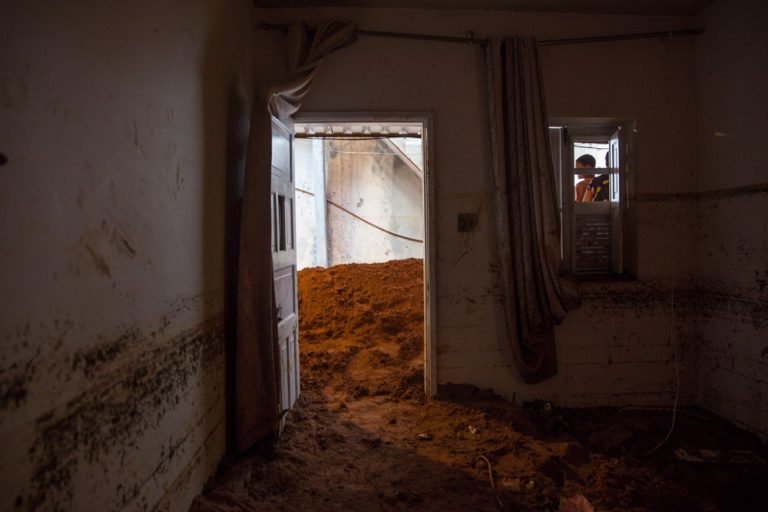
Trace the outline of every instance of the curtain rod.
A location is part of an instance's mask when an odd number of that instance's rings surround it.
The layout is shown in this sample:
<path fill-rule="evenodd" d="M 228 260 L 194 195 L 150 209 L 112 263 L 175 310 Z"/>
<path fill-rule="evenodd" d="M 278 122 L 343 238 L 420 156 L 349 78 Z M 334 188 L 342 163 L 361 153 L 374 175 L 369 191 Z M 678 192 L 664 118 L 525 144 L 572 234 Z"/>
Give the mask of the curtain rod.
<path fill-rule="evenodd" d="M 700 35 L 704 31 L 697 29 L 686 29 L 661 32 L 638 33 L 588 37 L 542 40 L 538 41 L 538 46 L 550 46 L 619 41 L 642 39 L 676 37 Z M 360 35 L 407 39 L 486 45 L 488 42 L 488 38 L 476 38 L 471 33 L 466 37 L 456 37 L 425 34 L 392 32 L 356 29 L 355 32 Z M 289 26 L 284 24 L 261 23 L 257 26 L 263 30 L 275 30 L 284 32 L 288 31 Z"/>
<path fill-rule="evenodd" d="M 538 42 L 538 46 L 551 46 L 605 42 L 660 38 L 692 36 L 703 34 L 703 30 L 697 29 L 686 29 L 684 30 L 678 30 L 662 32 L 635 33 L 629 34 L 624 34 L 578 38 L 570 38 L 560 39 L 542 40 Z"/>

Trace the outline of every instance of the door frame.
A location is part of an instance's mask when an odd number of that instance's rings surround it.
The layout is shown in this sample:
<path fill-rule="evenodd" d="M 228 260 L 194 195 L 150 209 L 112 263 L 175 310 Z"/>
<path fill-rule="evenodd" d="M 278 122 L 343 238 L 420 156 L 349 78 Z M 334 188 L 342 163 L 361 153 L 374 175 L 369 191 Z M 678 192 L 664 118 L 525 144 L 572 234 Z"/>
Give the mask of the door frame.
<path fill-rule="evenodd" d="M 322 111 L 306 112 L 302 111 L 293 116 L 294 121 L 303 123 L 322 122 L 359 122 L 374 123 L 421 122 L 423 127 L 422 135 L 424 148 L 424 181 L 423 185 L 424 203 L 424 362 L 424 390 L 427 396 L 434 397 L 437 393 L 436 335 L 437 329 L 436 284 L 436 235 L 434 154 L 433 149 L 433 116 L 431 112 L 385 111 Z"/>

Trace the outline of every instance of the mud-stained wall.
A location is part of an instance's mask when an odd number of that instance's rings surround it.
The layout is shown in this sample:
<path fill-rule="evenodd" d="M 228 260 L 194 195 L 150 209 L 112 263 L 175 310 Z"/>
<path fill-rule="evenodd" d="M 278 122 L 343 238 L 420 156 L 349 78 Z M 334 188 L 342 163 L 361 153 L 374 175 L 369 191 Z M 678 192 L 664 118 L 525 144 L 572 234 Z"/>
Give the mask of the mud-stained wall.
<path fill-rule="evenodd" d="M 242 141 L 230 131 L 246 113 L 250 82 L 250 3 L 246 0 L 212 1 L 130 2 L 88 0 L 68 5 L 53 1 L 5 2 L 0 9 L 0 150 L 7 160 L 0 168 L 0 287 L 5 293 L 0 319 L 0 510 L 185 510 L 215 468 L 225 450 L 225 211 Z"/>
<path fill-rule="evenodd" d="M 719 0 L 702 14 L 699 22 L 706 29 L 697 46 L 697 74 L 698 82 L 700 167 L 698 207 L 698 256 L 700 279 L 698 335 L 702 341 L 697 365 L 700 382 L 700 402 L 705 406 L 768 439 L 768 166 L 763 153 L 768 115 L 768 66 L 765 61 L 768 45 L 765 24 L 768 19 L 768 4 L 754 0 Z"/>
<path fill-rule="evenodd" d="M 700 229 L 700 260 L 702 276 L 698 284 L 697 307 L 698 318 L 697 337 L 700 341 L 697 366 L 700 383 L 699 400 L 702 404 L 738 424 L 756 432 L 768 441 L 768 183 L 759 186 L 731 189 L 724 193 L 702 194 L 699 213 Z"/>
<path fill-rule="evenodd" d="M 692 193 L 696 186 L 695 96 L 693 46 L 692 39 L 646 40 L 543 48 L 541 52 L 549 116 L 637 119 L 637 172 L 633 174 L 633 191 L 647 198 L 632 200 L 628 217 L 629 263 L 640 279 L 633 282 L 584 285 L 584 306 L 571 314 L 557 332 L 561 370 L 559 376 L 539 386 L 524 386 L 511 360 L 498 289 L 498 260 L 493 223 L 493 209 L 482 49 L 471 45 L 362 37 L 354 44 L 325 59 L 303 107 L 309 111 L 430 111 L 435 116 L 431 136 L 434 152 L 436 261 L 437 333 L 437 377 L 439 382 L 466 382 L 493 389 L 511 399 L 544 398 L 575 405 L 640 403 L 670 406 L 675 389 L 675 353 L 686 342 L 694 320 L 671 307 L 673 290 L 682 295 L 695 248 L 696 205 L 653 200 L 656 193 Z M 333 17 L 356 21 L 365 29 L 460 36 L 473 29 L 476 35 L 534 35 L 543 39 L 692 28 L 695 20 L 685 17 L 605 16 L 459 11 L 363 9 L 256 10 L 258 21 L 283 22 L 299 19 L 315 22 Z M 266 67 L 282 47 L 282 35 L 270 32 L 256 34 Z M 478 229 L 470 233 L 457 232 L 457 213 L 478 212 Z M 690 379 L 681 386 L 681 403 L 688 402 L 697 387 Z M 680 350 L 681 375 L 690 369 L 684 346 Z"/>
<path fill-rule="evenodd" d="M 557 376 L 534 386 L 519 382 L 509 347 L 495 340 L 478 340 L 472 345 L 476 349 L 471 355 L 457 350 L 441 352 L 442 367 L 452 372 L 471 367 L 477 369 L 473 381 L 485 386 L 504 390 L 509 399 L 519 402 L 536 398 L 550 400 L 560 405 L 577 407 L 600 405 L 668 405 L 673 403 L 677 389 L 677 374 L 680 378 L 679 403 L 691 403 L 698 387 L 691 362 L 694 354 L 693 317 L 689 302 L 690 284 L 667 280 L 649 280 L 620 283 L 584 283 L 581 288 L 582 305 L 569 313 L 563 324 L 556 328 L 559 372 Z M 478 305 L 465 298 L 450 303 L 457 311 L 480 312 Z M 503 322 L 500 309 L 496 318 L 484 318 L 490 322 Z"/>

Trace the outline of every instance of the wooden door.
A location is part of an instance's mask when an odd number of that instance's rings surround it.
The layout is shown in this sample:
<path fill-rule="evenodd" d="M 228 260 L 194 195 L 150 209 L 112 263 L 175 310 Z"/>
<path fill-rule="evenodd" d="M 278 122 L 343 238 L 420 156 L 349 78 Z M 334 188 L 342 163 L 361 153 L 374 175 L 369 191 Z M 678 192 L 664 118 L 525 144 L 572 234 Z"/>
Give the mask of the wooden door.
<path fill-rule="evenodd" d="M 289 126 L 273 118 L 272 125 L 271 200 L 272 224 L 272 247 L 275 295 L 277 314 L 278 347 L 280 364 L 279 377 L 281 424 L 285 413 L 295 404 L 300 391 L 299 368 L 297 283 L 295 222 L 294 177 L 292 143 L 292 131 Z"/>

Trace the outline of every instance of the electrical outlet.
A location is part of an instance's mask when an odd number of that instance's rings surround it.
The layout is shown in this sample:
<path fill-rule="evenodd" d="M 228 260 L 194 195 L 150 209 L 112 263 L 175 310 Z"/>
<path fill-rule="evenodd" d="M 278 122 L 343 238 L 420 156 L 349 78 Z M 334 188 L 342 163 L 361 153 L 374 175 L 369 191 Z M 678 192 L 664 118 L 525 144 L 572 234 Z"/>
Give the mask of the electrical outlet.
<path fill-rule="evenodd" d="M 477 213 L 458 213 L 458 232 L 472 232 L 477 229 L 478 221 L 478 217 Z"/>

